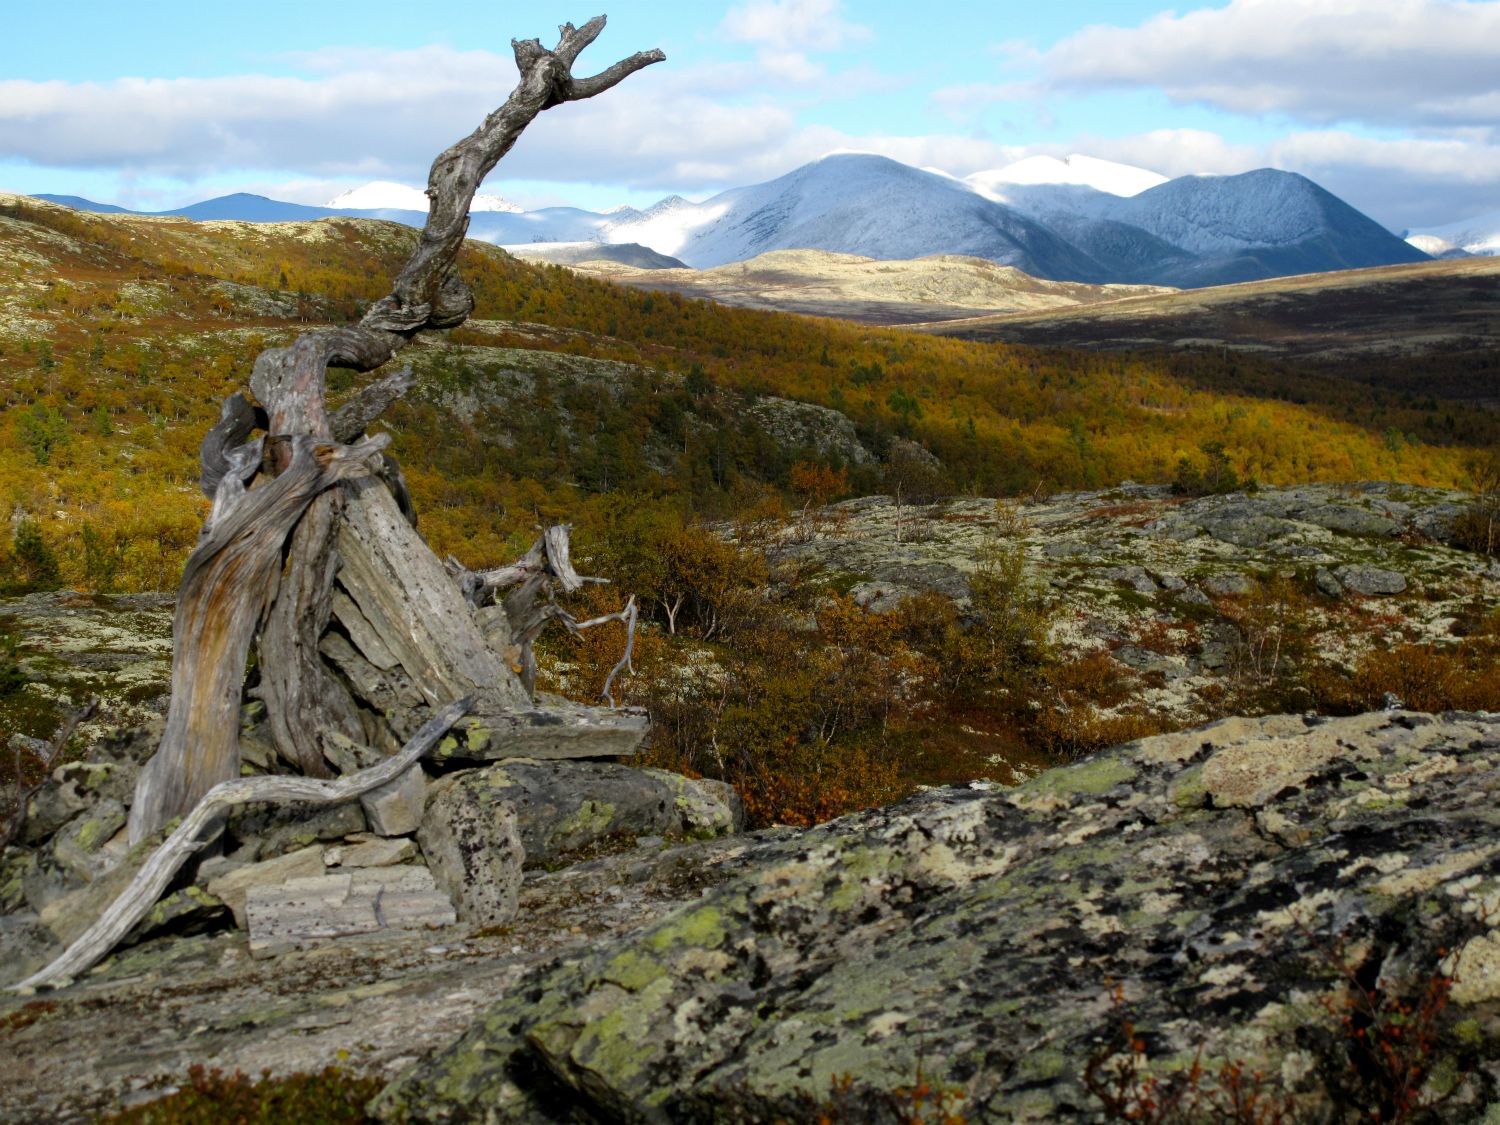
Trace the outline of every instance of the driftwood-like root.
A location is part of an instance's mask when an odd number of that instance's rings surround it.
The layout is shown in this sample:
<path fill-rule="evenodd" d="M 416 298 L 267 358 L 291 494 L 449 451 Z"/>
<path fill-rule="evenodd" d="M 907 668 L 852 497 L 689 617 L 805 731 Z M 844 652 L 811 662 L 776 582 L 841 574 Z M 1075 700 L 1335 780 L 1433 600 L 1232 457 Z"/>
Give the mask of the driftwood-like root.
<path fill-rule="evenodd" d="M 555 601 L 556 592 L 571 593 L 588 583 L 608 584 L 608 579 L 578 575 L 570 559 L 570 525 L 556 525 L 547 529 L 520 560 L 506 566 L 478 572 L 470 571 L 450 556 L 445 563 L 448 572 L 470 603 L 478 608 L 506 590 L 502 605 L 508 623 L 512 654 L 529 697 L 534 695 L 537 670 L 533 644 L 548 622 L 555 620 L 572 633 L 617 620 L 627 625 L 625 652 L 607 678 L 599 697 L 615 707 L 611 687 L 621 671 L 633 672 L 632 658 L 638 613 L 634 594 L 622 610 L 580 622 Z"/>
<path fill-rule="evenodd" d="M 351 800 L 396 779 L 432 748 L 449 728 L 471 709 L 474 700 L 464 697 L 439 710 L 397 754 L 369 768 L 331 782 L 291 776 L 263 776 L 222 781 L 204 794 L 99 919 L 50 964 L 11 988 L 18 990 L 63 983 L 92 967 L 140 922 L 184 864 L 207 841 L 199 837 L 226 809 L 253 802 L 331 804 Z"/>
<path fill-rule="evenodd" d="M 323 751 L 323 739 L 331 732 L 358 740 L 365 733 L 355 704 L 338 679 L 325 667 L 318 648 L 332 614 L 331 595 L 339 562 L 335 546 L 336 527 L 344 508 L 342 491 L 335 488 L 323 492 L 311 503 L 292 534 L 288 565 L 281 581 L 280 593 L 270 607 L 257 644 L 260 679 L 255 692 L 267 705 L 267 722 L 279 756 L 307 777 L 330 777 Z"/>

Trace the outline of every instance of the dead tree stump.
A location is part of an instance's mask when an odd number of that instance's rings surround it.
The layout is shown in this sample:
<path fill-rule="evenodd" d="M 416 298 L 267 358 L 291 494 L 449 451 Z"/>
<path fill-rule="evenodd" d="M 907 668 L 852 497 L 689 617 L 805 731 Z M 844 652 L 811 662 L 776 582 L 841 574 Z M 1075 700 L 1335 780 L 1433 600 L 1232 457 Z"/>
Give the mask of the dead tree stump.
<path fill-rule="evenodd" d="M 352 738 L 392 752 L 441 707 L 460 697 L 474 697 L 476 711 L 492 716 L 528 713 L 527 729 L 573 723 L 582 734 L 606 729 L 618 746 L 620 733 L 644 729 L 640 716 L 579 716 L 576 708 L 536 718 L 530 639 L 547 619 L 584 627 L 551 603 L 551 590 L 579 580 L 567 562 L 566 528 L 550 531 L 540 557 L 547 562 L 506 599 L 506 616 L 523 623 L 497 646 L 474 619 L 473 584 L 446 569 L 416 532 L 399 469 L 365 428 L 413 385 L 409 368 L 372 381 L 335 412 L 326 407 L 326 371 L 334 365 L 366 372 L 383 367 L 420 331 L 457 327 L 471 314 L 474 299 L 455 269 L 475 191 L 538 113 L 559 104 L 593 97 L 665 56 L 658 50 L 638 53 L 587 79 L 572 76 L 574 61 L 606 25 L 602 15 L 577 28 L 567 23 L 551 51 L 534 39 L 511 43 L 521 77 L 508 99 L 471 134 L 436 157 L 429 176 L 430 212 L 418 244 L 387 295 L 373 304 L 356 326 L 318 329 L 258 356 L 251 379 L 253 399 L 233 394 L 202 444 L 202 486 L 214 505 L 180 587 L 175 621 L 171 703 L 162 743 L 140 778 L 130 815 L 130 839 L 137 842 L 188 811 L 213 785 L 239 776 L 239 715 L 252 643 L 257 644 L 259 697 L 265 700 L 277 751 L 296 771 L 326 777 L 324 739 Z"/>

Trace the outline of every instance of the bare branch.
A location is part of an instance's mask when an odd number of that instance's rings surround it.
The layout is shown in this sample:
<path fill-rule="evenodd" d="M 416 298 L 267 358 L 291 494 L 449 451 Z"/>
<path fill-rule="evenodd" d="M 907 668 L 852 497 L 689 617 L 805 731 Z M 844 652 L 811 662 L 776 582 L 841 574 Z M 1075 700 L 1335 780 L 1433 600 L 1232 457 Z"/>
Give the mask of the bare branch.
<path fill-rule="evenodd" d="M 220 420 L 210 430 L 200 446 L 201 488 L 207 498 L 214 499 L 219 482 L 226 474 L 241 467 L 234 455 L 255 428 L 267 428 L 268 421 L 264 411 L 256 409 L 239 391 L 226 397 L 222 405 Z"/>
<path fill-rule="evenodd" d="M 206 841 L 198 837 L 226 809 L 251 802 L 331 804 L 351 800 L 396 779 L 433 747 L 447 730 L 473 707 L 473 698 L 463 698 L 445 706 L 416 732 L 400 752 L 377 765 L 339 779 L 327 781 L 288 776 L 271 775 L 222 781 L 207 791 L 98 920 L 50 964 L 11 988 L 18 991 L 49 984 L 59 986 L 96 964 L 145 916 L 179 869 Z"/>
<path fill-rule="evenodd" d="M 363 388 L 353 397 L 330 416 L 330 428 L 334 439 L 344 442 L 351 442 L 363 435 L 370 424 L 395 402 L 405 395 L 416 382 L 412 368 L 408 365 L 379 379 Z"/>
<path fill-rule="evenodd" d="M 589 78 L 571 81 L 566 100 L 573 101 L 591 98 L 610 89 L 630 75 L 648 66 L 665 60 L 665 54 L 658 49 L 638 53 Z"/>
<path fill-rule="evenodd" d="M 559 29 L 559 43 L 553 54 L 570 70 L 580 53 L 595 41 L 606 25 L 606 16 L 600 15 L 589 20 L 580 28 L 576 28 L 570 23 L 562 24 Z"/>
<path fill-rule="evenodd" d="M 616 705 L 611 690 L 614 680 L 622 670 L 634 675 L 632 658 L 638 615 L 636 600 L 632 593 L 623 609 L 614 613 L 603 615 L 579 623 L 565 614 L 561 615 L 567 628 L 574 633 L 603 624 L 618 621 L 627 625 L 626 645 L 622 657 L 611 670 L 600 692 L 600 698 L 606 700 L 612 710 Z"/>

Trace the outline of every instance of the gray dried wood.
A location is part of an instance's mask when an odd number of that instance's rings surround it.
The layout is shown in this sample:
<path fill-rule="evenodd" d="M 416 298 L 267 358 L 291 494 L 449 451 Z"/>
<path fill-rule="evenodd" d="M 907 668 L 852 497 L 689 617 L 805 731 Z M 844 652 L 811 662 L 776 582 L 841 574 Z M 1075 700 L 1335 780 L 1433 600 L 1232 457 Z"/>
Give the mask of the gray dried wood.
<path fill-rule="evenodd" d="M 328 484 L 354 474 L 376 442 L 360 442 L 356 459 L 339 453 L 333 439 L 358 435 L 412 383 L 408 372 L 396 371 L 366 386 L 331 417 L 326 405 L 326 370 L 333 365 L 369 372 L 387 363 L 417 332 L 462 324 L 474 302 L 456 267 L 475 190 L 536 116 L 552 106 L 597 95 L 665 56 L 659 51 L 641 52 L 590 78 L 574 79 L 571 66 L 606 24 L 599 16 L 579 28 L 563 24 L 557 46 L 549 52 L 534 40 L 512 42 L 520 78 L 510 97 L 473 132 L 438 156 L 429 174 L 430 211 L 416 248 L 386 296 L 372 305 L 357 325 L 317 329 L 257 357 L 249 383 L 263 415 L 242 396 L 232 396 L 202 447 L 203 485 L 215 498 L 214 510 L 184 576 L 174 631 L 173 699 L 162 748 L 144 772 L 131 815 L 131 840 L 141 840 L 238 768 L 238 706 L 249 643 L 270 612 L 261 652 L 263 697 L 276 720 L 275 739 L 280 751 L 314 774 L 323 768 L 315 731 L 350 729 L 350 711 L 318 658 L 319 634 L 332 613 L 333 574 L 342 561 L 343 585 L 390 653 L 433 705 L 476 689 L 497 706 L 524 704 L 528 693 L 505 664 L 486 648 L 462 596 L 412 529 L 404 484 L 393 462 L 381 464 L 392 492 L 368 480 L 346 491 L 341 514 L 333 497 L 323 501 L 294 541 L 280 582 L 282 548 L 303 511 Z M 270 435 L 261 447 L 244 440 L 257 424 Z M 245 488 L 262 464 L 262 479 Z"/>
<path fill-rule="evenodd" d="M 335 781 L 272 775 L 221 781 L 204 794 L 101 917 L 49 965 L 12 987 L 17 990 L 64 982 L 96 964 L 143 918 L 188 858 L 207 842 L 199 837 L 229 808 L 253 802 L 331 804 L 349 800 L 392 781 L 414 764 L 470 709 L 474 700 L 464 697 L 445 706 L 394 756 L 371 768 Z"/>
<path fill-rule="evenodd" d="M 239 776 L 239 710 L 250 643 L 278 587 L 284 542 L 309 503 L 326 487 L 369 473 L 366 461 L 387 443 L 385 435 L 346 447 L 300 435 L 290 440 L 291 462 L 281 476 L 244 494 L 237 505 L 215 521 L 186 564 L 175 613 L 171 701 L 161 745 L 138 779 L 129 822 L 129 841 L 136 843 L 191 807 L 215 784 Z"/>

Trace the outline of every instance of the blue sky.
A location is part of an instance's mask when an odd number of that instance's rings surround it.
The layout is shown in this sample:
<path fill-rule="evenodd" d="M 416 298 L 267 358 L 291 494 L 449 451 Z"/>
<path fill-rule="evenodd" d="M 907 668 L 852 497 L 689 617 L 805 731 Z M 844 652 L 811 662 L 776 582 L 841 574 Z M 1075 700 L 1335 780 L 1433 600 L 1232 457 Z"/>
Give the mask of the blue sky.
<path fill-rule="evenodd" d="M 609 27 L 578 68 L 592 71 L 638 49 L 661 46 L 669 58 L 596 100 L 543 114 L 486 187 L 526 205 L 648 203 L 672 191 L 695 197 L 781 174 L 834 148 L 858 148 L 962 175 L 1038 153 L 1082 152 L 1175 175 L 1274 166 L 1305 173 L 1395 229 L 1443 223 L 1500 207 L 1500 0 L 1224 0 L 1211 4 L 1136 2 L 742 0 L 728 3 L 623 0 L 609 7 Z M 598 13 L 558 3 L 360 2 L 212 5 L 165 2 L 141 8 L 78 0 L 66 5 L 18 4 L 0 47 L 0 189 L 74 193 L 144 208 L 163 208 L 238 189 L 315 203 L 372 178 L 422 183 L 431 155 L 473 127 L 511 86 L 510 37 L 555 39 L 557 23 Z"/>

